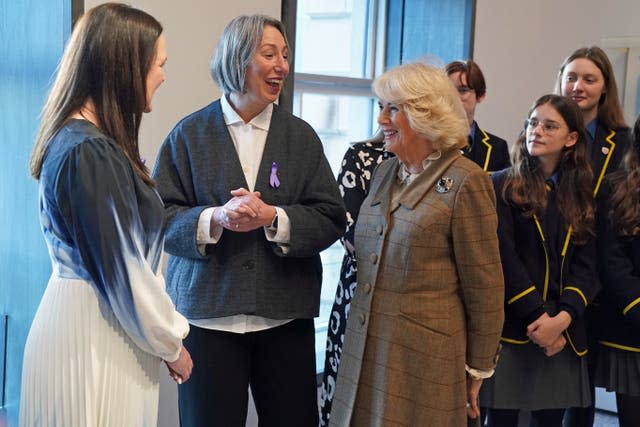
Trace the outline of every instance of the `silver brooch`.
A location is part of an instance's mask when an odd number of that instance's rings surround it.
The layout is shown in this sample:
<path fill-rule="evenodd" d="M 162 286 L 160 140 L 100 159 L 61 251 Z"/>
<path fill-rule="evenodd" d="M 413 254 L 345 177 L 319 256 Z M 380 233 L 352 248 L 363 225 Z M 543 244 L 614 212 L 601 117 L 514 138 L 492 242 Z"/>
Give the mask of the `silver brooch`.
<path fill-rule="evenodd" d="M 441 193 L 445 193 L 449 192 L 454 183 L 453 178 L 449 177 L 444 177 L 444 176 L 436 183 L 435 190 L 436 192 Z"/>

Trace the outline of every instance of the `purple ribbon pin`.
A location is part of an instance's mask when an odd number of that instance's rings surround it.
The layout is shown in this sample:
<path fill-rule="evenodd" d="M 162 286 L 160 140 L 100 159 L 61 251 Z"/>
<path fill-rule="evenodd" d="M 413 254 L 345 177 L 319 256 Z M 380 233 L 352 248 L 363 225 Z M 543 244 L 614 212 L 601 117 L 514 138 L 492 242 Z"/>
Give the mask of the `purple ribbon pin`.
<path fill-rule="evenodd" d="M 271 168 L 270 179 L 269 183 L 272 188 L 277 188 L 280 186 L 280 182 L 278 177 L 277 175 L 278 167 L 276 162 L 273 162 Z"/>

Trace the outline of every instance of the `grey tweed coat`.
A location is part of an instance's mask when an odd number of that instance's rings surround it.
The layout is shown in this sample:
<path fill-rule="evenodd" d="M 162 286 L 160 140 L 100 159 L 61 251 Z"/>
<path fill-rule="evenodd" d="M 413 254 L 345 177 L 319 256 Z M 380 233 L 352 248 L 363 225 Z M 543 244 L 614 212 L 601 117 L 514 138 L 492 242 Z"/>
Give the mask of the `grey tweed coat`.
<path fill-rule="evenodd" d="M 397 159 L 391 159 L 380 165 L 374 175 L 369 195 L 364 202 L 357 222 L 355 240 L 358 268 L 358 285 L 351 308 L 330 422 L 330 426 L 466 426 L 466 384 L 465 363 L 476 369 L 490 369 L 494 367 L 503 321 L 504 286 L 498 246 L 494 191 L 489 176 L 473 162 L 461 156 L 458 150 L 451 150 L 429 164 L 425 171 L 408 186 L 401 188 L 397 178 L 400 165 Z"/>

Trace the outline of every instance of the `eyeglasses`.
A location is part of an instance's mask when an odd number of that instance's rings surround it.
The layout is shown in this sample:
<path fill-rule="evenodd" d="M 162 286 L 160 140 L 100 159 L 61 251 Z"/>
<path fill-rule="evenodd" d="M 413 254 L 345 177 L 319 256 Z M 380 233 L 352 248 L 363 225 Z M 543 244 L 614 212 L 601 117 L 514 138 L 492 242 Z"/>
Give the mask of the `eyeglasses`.
<path fill-rule="evenodd" d="M 456 87 L 456 88 L 460 96 L 465 96 L 472 92 L 475 92 L 475 89 L 465 86 Z"/>
<path fill-rule="evenodd" d="M 535 119 L 529 119 L 525 120 L 525 128 L 530 131 L 535 130 L 540 124 L 544 133 L 549 134 L 555 133 L 562 127 L 558 123 L 547 121 L 540 121 L 534 118 Z"/>

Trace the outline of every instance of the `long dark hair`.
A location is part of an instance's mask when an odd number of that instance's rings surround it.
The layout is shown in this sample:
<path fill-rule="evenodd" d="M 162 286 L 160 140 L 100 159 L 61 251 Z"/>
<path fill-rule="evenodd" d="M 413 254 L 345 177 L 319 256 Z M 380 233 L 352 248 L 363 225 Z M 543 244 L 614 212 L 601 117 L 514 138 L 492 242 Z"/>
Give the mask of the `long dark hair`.
<path fill-rule="evenodd" d="M 623 110 L 619 99 L 616 81 L 612 66 L 605 52 L 597 46 L 579 48 L 566 58 L 560 67 L 555 88 L 556 93 L 561 94 L 563 72 L 567 65 L 577 59 L 584 58 L 590 60 L 601 72 L 604 78 L 604 90 L 599 100 L 597 118 L 605 126 L 612 129 L 628 128 L 625 123 Z"/>
<path fill-rule="evenodd" d="M 156 43 L 163 30 L 161 24 L 147 13 L 123 4 L 105 3 L 90 10 L 77 22 L 58 67 L 56 77 L 42 112 L 40 126 L 30 160 L 30 172 L 34 178 L 39 179 L 43 163 L 51 138 L 66 122 L 71 115 L 78 110 L 89 100 L 93 102 L 99 127 L 103 133 L 115 140 L 128 158 L 137 174 L 148 184 L 153 184 L 148 170 L 140 158 L 138 143 L 138 136 L 141 118 L 146 106 L 146 78 L 155 56 Z"/>
<path fill-rule="evenodd" d="M 613 222 L 616 226 L 617 232 L 624 236 L 634 236 L 640 233 L 640 116 L 637 117 L 632 134 L 632 144 L 627 144 L 627 150 L 623 159 L 620 169 L 611 175 L 610 180 L 612 186 L 611 205 L 611 209 L 610 213 Z"/>
<path fill-rule="evenodd" d="M 568 97 L 550 94 L 542 96 L 534 103 L 529 112 L 528 118 L 538 106 L 548 104 L 562 116 L 570 132 L 577 132 L 578 140 L 573 146 L 564 148 L 558 165 L 559 179 L 557 186 L 557 200 L 559 211 L 565 222 L 573 227 L 576 243 L 582 243 L 594 234 L 595 217 L 592 190 L 593 172 L 587 157 L 585 130 L 582 114 L 576 103 Z M 527 149 L 524 131 L 517 142 L 513 152 L 513 166 L 507 174 L 502 194 L 505 201 L 520 208 L 526 217 L 542 216 L 547 206 L 547 191 L 544 177 L 539 159 L 530 155 Z"/>

